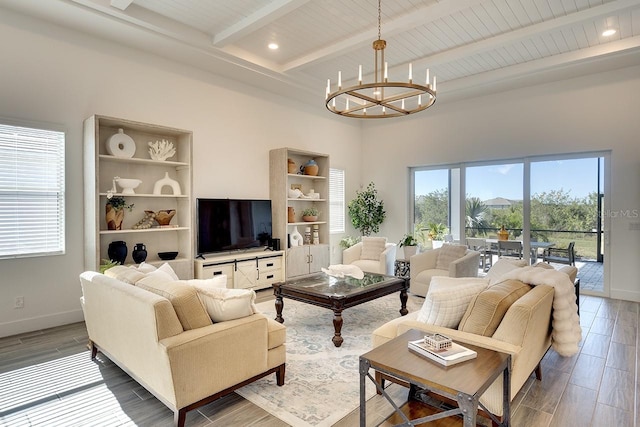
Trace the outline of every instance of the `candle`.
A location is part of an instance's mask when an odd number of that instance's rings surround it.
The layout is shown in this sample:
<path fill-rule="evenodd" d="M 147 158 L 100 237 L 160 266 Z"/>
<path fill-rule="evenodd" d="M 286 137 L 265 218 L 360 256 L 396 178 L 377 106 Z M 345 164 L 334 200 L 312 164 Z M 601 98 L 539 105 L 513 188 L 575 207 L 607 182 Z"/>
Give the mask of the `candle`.
<path fill-rule="evenodd" d="M 358 76 L 359 84 L 362 84 L 362 65 L 359 65 L 359 72 Z"/>
<path fill-rule="evenodd" d="M 339 71 L 338 74 L 338 89 L 341 89 L 341 71 Z"/>
<path fill-rule="evenodd" d="M 435 93 L 436 89 L 436 76 L 434 76 L 433 83 L 433 90 Z"/>
<path fill-rule="evenodd" d="M 409 74 L 408 78 L 411 83 L 412 80 L 412 63 L 409 63 Z"/>
<path fill-rule="evenodd" d="M 429 85 L 430 79 L 430 71 L 427 67 L 426 74 L 426 85 Z"/>

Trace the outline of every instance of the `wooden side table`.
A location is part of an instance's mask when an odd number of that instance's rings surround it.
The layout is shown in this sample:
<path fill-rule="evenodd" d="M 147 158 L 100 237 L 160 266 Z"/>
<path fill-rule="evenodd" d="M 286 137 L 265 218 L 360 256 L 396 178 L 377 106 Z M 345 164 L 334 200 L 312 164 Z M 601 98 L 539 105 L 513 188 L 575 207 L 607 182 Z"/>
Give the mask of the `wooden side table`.
<path fill-rule="evenodd" d="M 456 415 L 462 415 L 464 427 L 475 427 L 478 409 L 482 408 L 491 418 L 494 423 L 503 427 L 510 427 L 511 363 L 511 355 L 475 346 L 463 344 L 479 353 L 477 358 L 447 367 L 414 354 L 408 350 L 408 341 L 422 339 L 425 332 L 412 329 L 390 341 L 360 356 L 360 427 L 366 427 L 366 403 L 365 384 L 367 376 L 375 385 L 377 389 L 391 404 L 395 408 L 394 421 L 407 426 L 414 426 Z M 410 400 L 402 407 L 398 407 L 384 389 L 368 371 L 373 368 L 378 373 L 397 379 L 411 386 L 425 389 L 445 398 L 450 399 L 458 404 L 457 408 L 436 413 L 425 411 L 419 415 L 430 414 L 416 419 L 410 420 L 405 412 L 416 414 L 415 406 L 422 403 Z M 487 410 L 479 401 L 480 396 L 484 393 L 500 374 L 503 374 L 503 415 L 501 421 Z"/>

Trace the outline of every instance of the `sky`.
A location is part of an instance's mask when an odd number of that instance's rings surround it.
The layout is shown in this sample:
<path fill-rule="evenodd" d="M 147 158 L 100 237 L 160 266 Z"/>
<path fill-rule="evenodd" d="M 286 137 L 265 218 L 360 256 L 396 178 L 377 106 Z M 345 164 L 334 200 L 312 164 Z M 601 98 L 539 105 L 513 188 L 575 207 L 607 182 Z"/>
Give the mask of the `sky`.
<path fill-rule="evenodd" d="M 575 159 L 557 160 L 531 163 L 531 195 L 560 188 L 568 192 L 572 197 L 581 198 L 586 197 L 589 193 L 597 191 L 598 162 L 597 158 L 587 158 L 583 159 Z M 517 200 L 522 200 L 523 196 L 522 188 L 523 184 L 523 164 L 519 163 L 488 166 L 477 166 L 467 167 L 466 192 L 468 196 L 478 197 L 483 201 L 498 197 Z M 426 194 L 432 191 L 447 188 L 448 184 L 448 175 L 446 170 L 440 170 L 420 171 L 416 173 L 416 194 Z"/>

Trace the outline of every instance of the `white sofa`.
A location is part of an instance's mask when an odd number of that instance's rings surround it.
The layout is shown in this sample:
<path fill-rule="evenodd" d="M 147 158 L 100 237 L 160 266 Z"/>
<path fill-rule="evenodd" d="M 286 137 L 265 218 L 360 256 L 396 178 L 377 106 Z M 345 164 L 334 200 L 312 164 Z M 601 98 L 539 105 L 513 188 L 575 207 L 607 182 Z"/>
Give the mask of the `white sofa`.
<path fill-rule="evenodd" d="M 393 275 L 394 271 L 397 245 L 394 243 L 387 243 L 385 237 L 363 237 L 362 241 L 348 248 L 343 251 L 343 264 L 350 264 L 358 266 L 362 271 L 381 274 Z M 368 250 L 367 246 L 371 247 L 373 250 Z M 374 250 L 377 245 L 379 250 Z"/>
<path fill-rule="evenodd" d="M 91 359 L 95 358 L 98 351 L 104 354 L 172 410 L 176 426 L 183 426 L 187 412 L 225 395 L 242 386 L 274 372 L 279 386 L 284 384 L 286 352 L 284 346 L 286 327 L 257 313 L 233 320 L 213 323 L 202 303 L 190 293 L 188 285 L 177 286 L 167 285 L 156 293 L 130 283 L 95 272 L 85 272 L 80 275 L 82 290 L 82 306 L 92 350 Z M 131 272 L 128 277 L 142 277 Z"/>
<path fill-rule="evenodd" d="M 373 346 L 376 347 L 411 329 L 416 329 L 429 333 L 439 333 L 452 338 L 454 341 L 478 346 L 510 354 L 512 358 L 511 389 L 512 400 L 534 370 L 538 380 L 543 379 L 539 363 L 551 345 L 552 338 L 551 327 L 554 290 L 552 286 L 542 285 L 531 287 L 514 280 L 501 281 L 500 277 L 515 268 L 523 267 L 524 263 L 513 262 L 509 260 L 500 260 L 492 267 L 487 276 L 490 281 L 484 298 L 478 297 L 471 302 L 463 319 L 457 329 L 433 325 L 418 321 L 420 310 L 388 322 L 374 331 L 372 337 Z M 502 398 L 502 374 L 480 398 L 480 402 L 493 414 L 499 417 L 503 415 Z M 576 280 L 577 269 L 573 267 L 565 267 L 560 270 L 567 274 L 572 281 Z M 376 372 L 377 381 L 384 383 L 384 377 Z M 499 318 L 497 313 L 505 309 L 503 317 Z M 478 332 L 481 330 L 487 331 L 484 335 Z M 486 326 L 492 324 L 491 329 Z"/>
<path fill-rule="evenodd" d="M 440 248 L 429 250 L 415 255 L 410 258 L 410 292 L 415 295 L 424 296 L 427 294 L 432 277 L 436 276 L 459 277 L 476 277 L 478 274 L 480 258 L 480 253 L 472 250 L 468 250 L 466 246 L 445 243 Z M 455 252 L 460 250 L 460 254 L 456 257 L 450 256 L 450 254 Z"/>

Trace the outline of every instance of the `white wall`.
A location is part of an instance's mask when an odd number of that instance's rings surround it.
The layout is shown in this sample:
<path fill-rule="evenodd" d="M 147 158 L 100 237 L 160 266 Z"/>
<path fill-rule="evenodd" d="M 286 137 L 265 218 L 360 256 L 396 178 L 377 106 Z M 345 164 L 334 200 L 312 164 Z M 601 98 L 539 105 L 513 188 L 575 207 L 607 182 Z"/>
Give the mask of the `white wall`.
<path fill-rule="evenodd" d="M 363 128 L 363 182 L 374 181 L 387 207 L 388 219 L 383 225 L 380 234 L 396 240 L 405 232 L 408 217 L 407 198 L 410 194 L 408 188 L 408 166 L 434 165 L 458 162 L 514 158 L 534 155 L 611 150 L 611 208 L 613 212 L 640 210 L 640 105 L 640 66 L 624 69 L 501 93 L 465 101 L 437 105 L 415 116 L 391 121 L 367 122 Z M 631 230 L 640 218 L 618 217 L 611 219 L 610 246 L 606 249 L 610 264 L 611 297 L 640 301 L 640 230 Z"/>
<path fill-rule="evenodd" d="M 333 165 L 346 168 L 349 176 L 360 176 L 361 127 L 358 122 L 344 120 L 287 99 L 133 50 L 98 40 L 19 15 L 3 11 L 0 15 L 0 50 L 2 54 L 0 86 L 0 117 L 39 122 L 49 122 L 66 126 L 66 254 L 61 256 L 6 260 L 0 260 L 0 336 L 82 320 L 79 299 L 81 292 L 78 276 L 83 270 L 83 225 L 82 121 L 94 113 L 194 131 L 194 195 L 198 197 L 269 198 L 268 171 L 268 153 L 270 149 L 287 146 L 331 154 Z M 24 296 L 24 309 L 13 309 L 14 297 Z"/>

